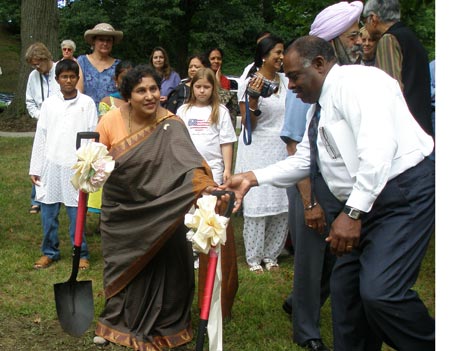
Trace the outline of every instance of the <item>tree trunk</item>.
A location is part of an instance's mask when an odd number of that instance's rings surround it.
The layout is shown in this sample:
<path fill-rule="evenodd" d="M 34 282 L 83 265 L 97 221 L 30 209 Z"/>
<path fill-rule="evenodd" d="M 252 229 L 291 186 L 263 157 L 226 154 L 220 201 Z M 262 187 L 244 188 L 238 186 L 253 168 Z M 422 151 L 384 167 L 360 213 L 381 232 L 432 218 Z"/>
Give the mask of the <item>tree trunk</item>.
<path fill-rule="evenodd" d="M 184 11 L 185 15 L 181 18 L 177 25 L 177 39 L 176 43 L 173 43 L 177 49 L 176 64 L 174 65 L 178 68 L 178 72 L 181 78 L 187 77 L 187 71 L 188 67 L 187 59 L 189 54 L 194 54 L 194 52 L 190 52 L 189 46 L 191 33 L 191 26 L 192 18 L 198 9 L 199 5 L 199 0 L 185 0 L 180 2 L 180 8 Z"/>
<path fill-rule="evenodd" d="M 56 0 L 22 0 L 21 7 L 21 44 L 20 67 L 14 98 L 7 110 L 2 114 L 2 118 L 16 118 L 26 114 L 25 99 L 26 87 L 27 81 L 31 68 L 25 60 L 25 53 L 28 47 L 32 44 L 39 41 L 45 44 L 53 55 L 54 61 L 58 60 L 61 55 L 59 48 L 58 38 L 59 16 Z"/>

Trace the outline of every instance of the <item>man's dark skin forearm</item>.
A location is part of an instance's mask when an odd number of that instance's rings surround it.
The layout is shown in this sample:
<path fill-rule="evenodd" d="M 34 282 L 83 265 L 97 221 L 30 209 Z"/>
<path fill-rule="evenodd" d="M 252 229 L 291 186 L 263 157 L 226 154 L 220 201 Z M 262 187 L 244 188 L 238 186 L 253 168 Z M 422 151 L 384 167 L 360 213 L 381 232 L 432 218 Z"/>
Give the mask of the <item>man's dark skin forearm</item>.
<path fill-rule="evenodd" d="M 297 188 L 300 193 L 302 200 L 304 209 L 305 225 L 313 229 L 319 233 L 323 233 L 326 225 L 326 222 L 324 212 L 320 205 L 316 200 L 315 204 L 311 204 L 311 184 L 309 178 L 305 178 L 297 183 Z M 291 139 L 286 145 L 287 152 L 289 156 L 295 154 L 297 142 Z"/>
<path fill-rule="evenodd" d="M 323 210 L 319 203 L 316 201 L 311 205 L 311 183 L 309 178 L 305 178 L 297 183 L 297 187 L 301 195 L 304 209 L 305 225 L 313 229 L 318 233 L 321 234 L 324 232 L 326 224 L 325 215 Z"/>

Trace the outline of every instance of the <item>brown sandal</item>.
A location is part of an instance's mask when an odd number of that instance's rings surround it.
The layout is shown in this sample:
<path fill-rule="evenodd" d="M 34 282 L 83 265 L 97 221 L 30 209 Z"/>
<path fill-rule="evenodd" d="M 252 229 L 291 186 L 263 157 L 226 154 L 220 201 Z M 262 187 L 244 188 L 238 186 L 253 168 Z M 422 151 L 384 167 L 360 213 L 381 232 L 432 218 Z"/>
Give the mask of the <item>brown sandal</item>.
<path fill-rule="evenodd" d="M 32 214 L 38 214 L 40 211 L 40 206 L 38 205 L 32 205 L 30 208 L 29 213 Z"/>
<path fill-rule="evenodd" d="M 54 261 L 50 258 L 47 256 L 42 256 L 39 260 L 34 263 L 34 268 L 37 269 L 44 269 L 49 267 Z"/>

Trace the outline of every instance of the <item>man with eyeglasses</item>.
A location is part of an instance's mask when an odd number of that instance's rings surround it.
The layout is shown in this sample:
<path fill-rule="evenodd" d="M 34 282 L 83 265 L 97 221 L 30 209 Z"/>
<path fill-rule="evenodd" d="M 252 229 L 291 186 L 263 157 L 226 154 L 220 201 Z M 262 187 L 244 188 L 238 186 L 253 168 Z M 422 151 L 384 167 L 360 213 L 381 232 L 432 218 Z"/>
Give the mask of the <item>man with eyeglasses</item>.
<path fill-rule="evenodd" d="M 375 66 L 381 69 L 398 81 L 408 106 L 411 112 L 424 131 L 430 135 L 434 135 L 432 126 L 431 109 L 430 84 L 429 62 L 427 52 L 412 30 L 405 26 L 400 20 L 400 5 L 398 0 L 369 0 L 365 3 L 363 14 L 366 30 L 375 38 L 380 38 L 378 42 L 375 62 Z"/>
<path fill-rule="evenodd" d="M 44 44 L 39 42 L 37 42 L 29 46 L 25 54 L 26 61 L 33 69 L 28 78 L 26 93 L 26 105 L 28 113 L 32 118 L 39 119 L 41 106 L 44 100 L 59 91 L 59 86 L 55 79 L 55 66 L 56 66 L 52 60 L 52 55 Z M 35 199 L 35 187 L 33 184 L 31 194 L 31 206 L 29 210 L 29 214 L 38 214 L 40 211 L 40 204 Z"/>
<path fill-rule="evenodd" d="M 328 41 L 332 44 L 338 60 L 338 65 L 344 65 L 358 63 L 361 59 L 361 41 L 359 35 L 359 17 L 362 11 L 363 5 L 362 1 L 354 1 L 350 2 L 342 1 L 338 3 L 327 7 L 316 16 L 309 32 L 310 35 L 317 36 Z M 348 24 L 350 18 L 352 23 Z"/>
<path fill-rule="evenodd" d="M 323 209 L 336 200 L 325 184 L 321 175 L 317 175 L 314 180 L 313 193 L 310 178 L 304 179 L 287 189 L 289 204 L 289 228 L 294 248 L 294 270 L 293 289 L 282 305 L 285 312 L 292 315 L 293 341 L 309 351 L 329 351 L 321 336 L 320 327 L 320 310 L 330 294 L 330 277 L 336 258 L 331 252 L 329 244 L 325 240 L 333 218 L 326 218 Z M 311 33 L 331 43 L 338 59 L 339 65 L 350 64 L 354 63 L 359 33 L 358 23 L 363 7 L 362 1 L 349 2 L 344 1 L 327 7 L 318 14 L 311 26 Z M 295 154 L 297 144 L 301 143 L 306 129 L 306 115 L 310 106 L 297 98 L 293 91 L 288 91 L 286 98 L 286 108 L 281 138 L 286 144 L 289 156 Z"/>

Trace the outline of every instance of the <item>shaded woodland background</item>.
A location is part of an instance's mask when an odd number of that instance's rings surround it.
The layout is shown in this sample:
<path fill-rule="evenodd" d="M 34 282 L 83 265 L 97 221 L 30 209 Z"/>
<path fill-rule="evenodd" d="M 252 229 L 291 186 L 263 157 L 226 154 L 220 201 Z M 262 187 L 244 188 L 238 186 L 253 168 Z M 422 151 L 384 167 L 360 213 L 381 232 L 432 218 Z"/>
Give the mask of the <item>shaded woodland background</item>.
<path fill-rule="evenodd" d="M 84 32 L 102 21 L 112 24 L 114 28 L 124 32 L 124 41 L 113 48 L 113 56 L 122 59 L 127 59 L 137 63 L 147 62 L 153 46 L 163 46 L 168 52 L 172 66 L 184 77 L 186 73 L 186 60 L 189 55 L 203 52 L 213 47 L 220 47 L 225 51 L 223 69 L 224 74 L 240 75 L 246 64 L 253 61 L 256 34 L 261 31 L 268 30 L 283 38 L 287 42 L 299 36 L 307 34 L 314 18 L 323 8 L 339 1 L 321 0 L 249 0 L 245 1 L 231 0 L 218 1 L 202 0 L 68 0 L 64 1 L 50 0 L 0 0 L 0 25 L 9 35 L 20 37 L 20 64 L 18 74 L 12 83 L 15 99 L 8 109 L 0 115 L 0 118 L 16 117 L 25 114 L 24 99 L 26 80 L 31 69 L 25 62 L 23 58 L 26 48 L 35 41 L 42 41 L 48 46 L 57 61 L 61 56 L 59 44 L 62 39 L 73 39 L 77 45 L 76 55 L 90 53 L 90 48 L 83 39 Z M 435 48 L 435 0 L 401 0 L 402 12 L 402 20 L 413 28 L 429 52 L 430 60 L 434 58 Z M 4 70 L 9 68 L 0 60 L 0 64 Z"/>

